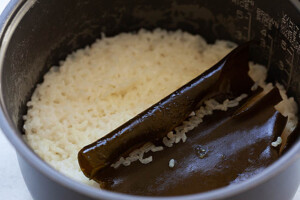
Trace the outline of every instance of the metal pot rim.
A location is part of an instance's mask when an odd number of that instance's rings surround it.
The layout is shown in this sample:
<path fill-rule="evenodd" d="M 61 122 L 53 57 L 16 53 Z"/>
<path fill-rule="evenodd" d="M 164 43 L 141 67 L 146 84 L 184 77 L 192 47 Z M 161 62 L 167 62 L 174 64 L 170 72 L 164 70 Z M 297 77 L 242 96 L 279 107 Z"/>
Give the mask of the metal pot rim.
<path fill-rule="evenodd" d="M 33 167 L 50 179 L 62 186 L 78 192 L 89 197 L 98 198 L 100 197 L 115 200 L 119 199 L 130 200 L 172 200 L 192 200 L 196 199 L 201 200 L 213 200 L 227 198 L 251 189 L 267 181 L 288 167 L 294 162 L 300 158 L 300 141 L 291 148 L 287 153 L 266 169 L 251 179 L 235 185 L 232 185 L 204 193 L 173 197 L 151 197 L 127 195 L 98 189 L 83 184 L 75 181 L 65 176 L 54 169 L 35 154 L 25 142 L 22 137 L 22 134 L 15 126 L 7 111 L 3 97 L 3 84 L 1 84 L 0 107 L 0 126 L 3 132 L 14 147 L 19 155 L 20 155 Z M 0 38 L 0 82 L 2 81 L 3 73 L 3 68 L 5 53 L 12 35 L 22 18 L 33 5 L 35 4 L 36 0 L 31 0 L 27 1 L 23 0 L 11 0 L 0 17 Z"/>

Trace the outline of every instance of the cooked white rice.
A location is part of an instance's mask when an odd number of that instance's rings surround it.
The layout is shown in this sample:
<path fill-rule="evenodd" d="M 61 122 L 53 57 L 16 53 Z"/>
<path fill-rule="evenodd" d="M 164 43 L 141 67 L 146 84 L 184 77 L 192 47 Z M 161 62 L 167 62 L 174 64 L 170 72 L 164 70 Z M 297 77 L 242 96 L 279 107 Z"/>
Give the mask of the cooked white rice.
<path fill-rule="evenodd" d="M 97 183 L 86 178 L 80 170 L 77 160 L 77 153 L 84 146 L 100 138 L 136 115 L 200 74 L 217 62 L 235 47 L 233 43 L 226 41 L 218 41 L 214 44 L 207 44 L 201 36 L 196 36 L 182 31 L 170 32 L 159 29 L 152 32 L 141 30 L 135 34 L 124 33 L 110 38 L 102 38 L 91 45 L 70 54 L 65 61 L 61 61 L 60 66 L 54 66 L 44 77 L 43 83 L 37 86 L 31 99 L 27 104 L 28 112 L 24 119 L 25 138 L 34 151 L 49 164 L 60 172 L 80 182 L 98 187 Z M 293 109 L 295 104 L 286 97 L 286 103 L 277 106 L 281 108 L 286 107 Z M 137 158 L 142 162 L 147 163 L 152 161 L 152 157 L 144 158 Z M 149 145 L 149 151 L 163 150 Z M 259 79 L 256 85 L 266 84 Z M 295 117 L 295 114 L 283 113 L 287 115 Z M 191 113 L 191 117 L 197 116 L 195 113 Z M 172 139 L 171 133 L 167 138 Z"/>
<path fill-rule="evenodd" d="M 175 160 L 173 159 L 172 158 L 169 162 L 169 167 L 172 168 L 175 166 Z"/>
<path fill-rule="evenodd" d="M 83 49 L 77 50 L 60 63 L 60 67 L 53 67 L 44 77 L 43 83 L 38 85 L 31 99 L 28 103 L 28 112 L 24 119 L 25 137 L 28 143 L 38 155 L 53 167 L 62 173 L 81 182 L 93 185 L 93 181 L 89 181 L 80 170 L 77 160 L 77 152 L 84 146 L 100 138 L 139 113 L 200 74 L 217 62 L 234 48 L 234 44 L 227 41 L 217 41 L 214 45 L 207 44 L 201 36 L 196 36 L 182 31 L 170 32 L 158 29 L 152 32 L 141 30 L 135 34 L 124 33 L 110 38 L 104 38 Z"/>

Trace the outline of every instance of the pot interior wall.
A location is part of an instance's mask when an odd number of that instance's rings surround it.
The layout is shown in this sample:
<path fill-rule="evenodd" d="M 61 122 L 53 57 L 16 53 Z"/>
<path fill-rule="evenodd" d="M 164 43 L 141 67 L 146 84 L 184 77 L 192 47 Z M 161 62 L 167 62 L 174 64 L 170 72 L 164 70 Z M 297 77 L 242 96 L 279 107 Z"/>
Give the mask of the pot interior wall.
<path fill-rule="evenodd" d="M 100 38 L 102 32 L 109 36 L 124 32 L 136 31 L 142 28 L 151 30 L 158 27 L 170 30 L 180 29 L 204 36 L 209 42 L 213 42 L 217 39 L 227 39 L 239 43 L 252 39 L 257 39 L 260 43 L 260 48 L 253 49 L 252 56 L 255 61 L 265 64 L 269 69 L 270 81 L 278 81 L 288 88 L 290 92 L 299 103 L 300 93 L 299 83 L 300 73 L 300 34 L 298 25 L 300 24 L 299 12 L 293 4 L 287 1 L 275 0 L 271 2 L 266 0 L 261 1 L 247 0 L 204 0 L 200 1 L 192 0 L 179 0 L 175 1 L 167 0 L 151 1 L 147 0 L 135 1 L 112 0 L 108 1 L 90 0 L 39 0 L 29 10 L 22 19 L 14 32 L 8 45 L 3 67 L 2 82 L 3 95 L 9 114 L 22 133 L 22 117 L 26 112 L 26 103 L 30 98 L 37 83 L 42 82 L 42 77 L 51 66 L 55 65 L 73 51 L 92 43 L 96 38 Z"/>

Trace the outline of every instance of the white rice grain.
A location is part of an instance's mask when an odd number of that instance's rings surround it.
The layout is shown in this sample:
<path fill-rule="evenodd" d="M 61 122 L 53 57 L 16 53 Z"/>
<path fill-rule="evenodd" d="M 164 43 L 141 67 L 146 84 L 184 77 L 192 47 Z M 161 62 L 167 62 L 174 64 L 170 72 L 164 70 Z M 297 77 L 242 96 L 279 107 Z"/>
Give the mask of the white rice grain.
<path fill-rule="evenodd" d="M 175 160 L 173 159 L 172 158 L 169 162 L 169 167 L 172 168 L 175 166 Z"/>

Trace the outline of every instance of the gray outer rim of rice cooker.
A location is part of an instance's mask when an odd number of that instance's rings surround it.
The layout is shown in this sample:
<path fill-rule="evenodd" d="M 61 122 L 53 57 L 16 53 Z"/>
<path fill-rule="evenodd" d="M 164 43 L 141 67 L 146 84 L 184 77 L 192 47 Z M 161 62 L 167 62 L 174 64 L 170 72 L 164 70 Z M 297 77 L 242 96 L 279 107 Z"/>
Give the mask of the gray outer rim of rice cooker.
<path fill-rule="evenodd" d="M 42 174 L 51 180 L 62 186 L 92 198 L 105 198 L 113 200 L 121 199 L 130 200 L 148 200 L 153 199 L 157 200 L 161 199 L 168 200 L 192 200 L 196 199 L 201 200 L 206 200 L 221 199 L 239 194 L 247 190 L 249 190 L 265 182 L 266 182 L 279 173 L 283 171 L 300 158 L 300 142 L 294 145 L 293 148 L 277 161 L 262 172 L 254 177 L 239 184 L 233 185 L 219 189 L 203 193 L 176 197 L 151 197 L 135 196 L 111 192 L 97 189 L 72 180 L 58 172 L 52 168 L 38 157 L 29 147 L 22 138 L 21 133 L 15 126 L 11 118 L 10 118 L 4 102 L 2 94 L 0 97 L 0 126 L 3 132 L 10 142 L 14 147 L 19 155 L 28 163 Z M 0 76 L 3 77 L 3 70 L 4 55 L 12 35 L 18 24 L 27 11 L 33 6 L 36 0 L 31 0 L 27 1 L 23 0 L 11 0 L 2 14 L 0 18 L 0 64 Z M 1 94 L 3 90 L 3 86 L 1 83 Z"/>

